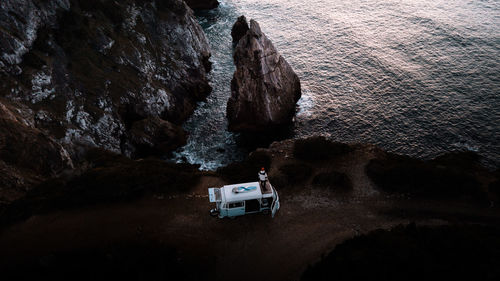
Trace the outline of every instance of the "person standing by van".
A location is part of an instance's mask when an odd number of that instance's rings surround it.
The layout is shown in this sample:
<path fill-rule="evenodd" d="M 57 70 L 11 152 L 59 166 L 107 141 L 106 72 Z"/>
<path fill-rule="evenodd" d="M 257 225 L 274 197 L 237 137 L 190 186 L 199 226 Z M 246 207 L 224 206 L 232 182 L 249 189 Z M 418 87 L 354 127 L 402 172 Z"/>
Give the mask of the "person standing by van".
<path fill-rule="evenodd" d="M 266 190 L 266 182 L 268 179 L 267 173 L 265 171 L 264 167 L 262 167 L 260 172 L 258 174 L 260 184 L 262 189 L 265 190 Z"/>

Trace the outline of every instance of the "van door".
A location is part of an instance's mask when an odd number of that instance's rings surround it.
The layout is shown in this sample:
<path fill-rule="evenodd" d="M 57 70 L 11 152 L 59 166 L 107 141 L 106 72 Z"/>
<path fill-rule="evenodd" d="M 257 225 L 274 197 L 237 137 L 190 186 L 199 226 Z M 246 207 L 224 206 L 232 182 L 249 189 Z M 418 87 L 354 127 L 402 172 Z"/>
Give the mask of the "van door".
<path fill-rule="evenodd" d="M 227 203 L 228 209 L 228 216 L 233 217 L 243 215 L 245 214 L 245 205 L 244 201 L 241 201 L 237 202 L 233 202 Z"/>
<path fill-rule="evenodd" d="M 280 206 L 279 198 L 278 193 L 274 190 L 276 197 L 271 206 L 272 213 L 272 217 L 273 219 L 275 215 L 278 210 L 279 210 Z"/>

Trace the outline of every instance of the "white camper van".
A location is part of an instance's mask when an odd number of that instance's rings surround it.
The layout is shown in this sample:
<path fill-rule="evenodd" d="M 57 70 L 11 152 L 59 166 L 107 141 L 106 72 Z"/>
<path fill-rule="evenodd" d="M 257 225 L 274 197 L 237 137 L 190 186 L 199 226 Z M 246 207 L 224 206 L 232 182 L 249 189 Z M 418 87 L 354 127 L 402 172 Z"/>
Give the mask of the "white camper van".
<path fill-rule="evenodd" d="M 217 216 L 220 218 L 228 217 L 232 218 L 246 214 L 262 212 L 265 213 L 271 213 L 272 217 L 274 217 L 280 206 L 279 197 L 277 192 L 267 180 L 265 186 L 263 187 L 257 182 L 253 182 L 228 185 L 218 188 L 209 188 L 208 190 L 210 202 L 216 203 L 216 208 L 211 210 L 210 213 L 213 216 Z"/>

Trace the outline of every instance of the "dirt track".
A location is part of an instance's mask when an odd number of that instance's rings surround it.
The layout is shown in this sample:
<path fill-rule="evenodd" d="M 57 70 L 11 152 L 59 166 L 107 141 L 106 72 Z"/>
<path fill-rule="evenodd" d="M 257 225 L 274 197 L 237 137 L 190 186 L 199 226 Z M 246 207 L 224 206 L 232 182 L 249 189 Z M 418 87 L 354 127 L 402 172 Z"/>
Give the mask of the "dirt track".
<path fill-rule="evenodd" d="M 222 179 L 205 175 L 191 193 L 166 198 L 148 197 L 135 202 L 107 205 L 35 216 L 0 233 L 0 264 L 32 256 L 42 256 L 58 251 L 97 246 L 103 246 L 121 241 L 125 242 L 140 239 L 152 239 L 175 247 L 182 259 L 204 263 L 214 270 L 217 280 L 234 280 L 234 276 L 243 276 L 244 280 L 264 279 L 269 280 L 296 280 L 308 265 L 320 259 L 321 255 L 329 252 L 338 244 L 351 237 L 379 228 L 388 228 L 401 223 L 408 223 L 409 219 L 385 215 L 387 211 L 401 207 L 423 208 L 439 212 L 440 203 L 410 201 L 403 198 L 389 197 L 376 191 L 364 172 L 364 166 L 376 151 L 365 148 L 335 168 L 347 173 L 353 180 L 354 190 L 348 194 L 338 194 L 309 187 L 278 190 L 281 200 L 281 209 L 273 220 L 270 215 L 249 215 L 233 219 L 221 219 L 209 217 L 208 210 L 213 207 L 208 201 L 207 187 L 224 185 Z M 498 211 L 486 210 L 473 211 L 478 215 L 499 219 Z M 446 220 L 413 217 L 423 224 L 444 224 Z M 282 150 L 282 158 L 274 159 L 273 165 L 280 165 L 280 159 L 285 159 L 287 152 Z M 457 211 L 469 212 L 461 206 L 457 206 Z M 447 212 L 453 212 L 453 207 L 447 207 Z M 328 169 L 331 167 L 317 167 L 317 169 Z M 272 171 L 269 178 L 272 182 Z"/>

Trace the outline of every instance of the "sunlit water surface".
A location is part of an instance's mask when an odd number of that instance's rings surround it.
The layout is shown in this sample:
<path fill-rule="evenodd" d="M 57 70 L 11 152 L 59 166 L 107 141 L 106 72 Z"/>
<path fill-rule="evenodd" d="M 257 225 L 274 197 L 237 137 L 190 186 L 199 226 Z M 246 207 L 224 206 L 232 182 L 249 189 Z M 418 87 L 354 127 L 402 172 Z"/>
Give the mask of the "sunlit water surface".
<path fill-rule="evenodd" d="M 376 144 L 389 151 L 428 159 L 448 151 L 467 150 L 477 151 L 489 167 L 498 167 L 500 163 L 500 1 L 432 0 L 309 0 L 222 0 L 219 9 L 196 14 L 211 44 L 213 68 L 210 78 L 213 92 L 206 102 L 200 103 L 199 108 L 185 126 L 190 135 L 187 145 L 175 153 L 175 160 L 201 164 L 201 169 L 213 169 L 244 157 L 249 151 L 237 145 L 235 135 L 226 131 L 227 123 L 225 118 L 226 102 L 230 95 L 230 83 L 234 70 L 230 30 L 237 17 L 241 15 L 257 20 L 263 30 L 294 69 L 302 82 L 302 98 L 299 103 L 293 135 L 297 138 L 312 135 L 324 135 L 343 142 L 367 142 Z"/>

